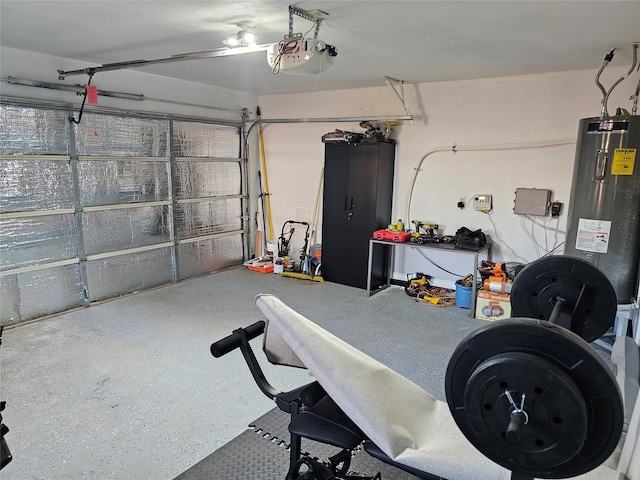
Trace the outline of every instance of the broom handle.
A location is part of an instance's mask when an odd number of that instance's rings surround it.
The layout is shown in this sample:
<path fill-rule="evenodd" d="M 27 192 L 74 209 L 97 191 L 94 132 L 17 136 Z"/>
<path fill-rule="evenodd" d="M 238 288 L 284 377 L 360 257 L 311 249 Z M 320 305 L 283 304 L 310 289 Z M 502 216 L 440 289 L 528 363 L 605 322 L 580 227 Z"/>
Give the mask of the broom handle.
<path fill-rule="evenodd" d="M 262 178 L 264 185 L 263 191 L 264 199 L 264 205 L 266 212 L 266 224 L 268 236 L 267 238 L 268 242 L 272 242 L 274 237 L 273 234 L 273 225 L 272 221 L 268 182 L 265 150 L 262 129 L 262 124 L 258 125 L 259 141 L 261 156 L 261 162 Z M 257 108 L 257 119 L 261 121 L 261 113 L 259 105 Z"/>
<path fill-rule="evenodd" d="M 320 198 L 323 184 L 324 170 L 322 166 L 320 174 L 320 180 L 318 186 L 316 197 L 315 205 L 312 217 L 311 226 L 312 224 L 312 230 L 309 241 L 307 247 L 306 255 L 308 256 L 310 251 L 312 240 L 313 240 L 315 244 L 316 229 L 317 213 L 319 206 Z"/>

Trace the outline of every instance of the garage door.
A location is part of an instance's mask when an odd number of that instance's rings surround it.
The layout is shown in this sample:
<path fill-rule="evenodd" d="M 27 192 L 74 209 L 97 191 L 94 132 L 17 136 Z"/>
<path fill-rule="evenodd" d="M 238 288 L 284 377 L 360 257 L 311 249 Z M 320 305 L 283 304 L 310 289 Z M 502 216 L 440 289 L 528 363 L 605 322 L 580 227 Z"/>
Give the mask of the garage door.
<path fill-rule="evenodd" d="M 67 120 L 72 113 L 62 109 L 2 104 L 0 110 L 0 324 L 9 325 L 239 265 L 244 259 L 246 224 L 246 193 L 243 189 L 246 163 L 241 157 L 242 125 L 178 118 L 98 113 L 85 113 L 79 126 Z"/>

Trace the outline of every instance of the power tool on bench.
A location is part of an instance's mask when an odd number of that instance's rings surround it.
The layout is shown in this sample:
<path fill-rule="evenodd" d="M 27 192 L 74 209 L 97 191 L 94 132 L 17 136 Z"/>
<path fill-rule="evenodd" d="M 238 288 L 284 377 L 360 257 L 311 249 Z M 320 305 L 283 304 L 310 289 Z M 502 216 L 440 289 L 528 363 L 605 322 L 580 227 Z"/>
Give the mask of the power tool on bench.
<path fill-rule="evenodd" d="M 415 228 L 415 232 L 412 232 L 410 241 L 420 244 L 433 243 L 439 243 L 441 240 L 437 233 L 437 230 L 440 226 L 437 224 L 426 223 L 419 220 L 411 220 Z M 421 233 L 421 228 L 424 233 Z"/>

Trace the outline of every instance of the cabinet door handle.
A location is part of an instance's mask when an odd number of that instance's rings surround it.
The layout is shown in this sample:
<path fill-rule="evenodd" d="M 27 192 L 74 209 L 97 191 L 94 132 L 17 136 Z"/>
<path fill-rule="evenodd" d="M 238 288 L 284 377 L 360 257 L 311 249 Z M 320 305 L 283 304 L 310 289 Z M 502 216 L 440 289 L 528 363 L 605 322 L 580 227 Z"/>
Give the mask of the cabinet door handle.
<path fill-rule="evenodd" d="M 344 198 L 343 211 L 346 211 L 347 209 L 347 197 L 345 196 Z"/>
<path fill-rule="evenodd" d="M 354 207 L 354 199 L 355 198 L 351 197 L 350 202 L 350 210 L 352 211 Z"/>

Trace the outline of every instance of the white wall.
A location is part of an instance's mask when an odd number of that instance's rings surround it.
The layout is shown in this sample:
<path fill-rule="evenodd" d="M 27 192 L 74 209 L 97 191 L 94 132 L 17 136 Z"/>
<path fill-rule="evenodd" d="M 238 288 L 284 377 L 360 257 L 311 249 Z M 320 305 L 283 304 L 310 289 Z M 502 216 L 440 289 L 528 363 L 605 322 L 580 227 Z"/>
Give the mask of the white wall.
<path fill-rule="evenodd" d="M 547 218 L 548 227 L 565 229 L 574 160 L 575 145 L 495 152 L 450 152 L 431 155 L 424 163 L 416 182 L 409 219 L 406 214 L 408 192 L 418 161 L 428 151 L 441 146 L 515 143 L 576 137 L 580 118 L 599 116 L 601 95 L 594 82 L 597 69 L 591 70 L 474 80 L 404 85 L 409 108 L 416 118 L 413 127 L 406 122 L 396 130 L 397 148 L 393 219 L 411 220 L 416 219 L 440 224 L 443 234 L 454 234 L 458 227 L 480 228 L 494 239 L 493 259 L 499 261 L 531 261 L 544 251 L 537 252 L 532 241 L 521 227 L 521 217 L 513 213 L 514 192 L 517 187 L 552 189 L 554 201 L 565 203 L 559 222 Z M 329 123 L 269 124 L 264 131 L 274 227 L 277 233 L 285 220 L 296 217 L 296 211 L 313 208 L 316 189 L 323 163 L 322 135 L 336 128 L 362 132 L 357 124 Z M 393 92 L 385 86 L 377 88 L 259 97 L 263 118 L 347 117 L 404 115 L 404 110 Z M 409 250 L 408 256 L 396 260 L 395 271 L 398 278 L 404 273 L 424 271 L 443 279 L 454 278 L 430 266 L 413 251 Z M 497 227 L 497 234 L 488 216 L 475 211 L 469 206 L 462 211 L 455 206 L 459 198 L 482 193 L 493 194 L 494 208 L 491 216 Z M 614 113 L 617 105 L 632 110 L 629 98 L 638 83 L 637 72 L 616 88 L 609 102 L 609 112 Z M 461 264 L 454 258 L 443 257 L 443 266 L 459 274 L 469 273 L 471 266 L 468 261 Z M 601 80 L 607 88 L 629 68 L 612 67 L 605 71 Z M 535 227 L 537 241 L 550 249 L 554 243 L 554 233 Z M 505 247 L 505 242 L 516 252 L 517 257 Z M 558 242 L 564 241 L 564 235 L 558 234 Z"/>

